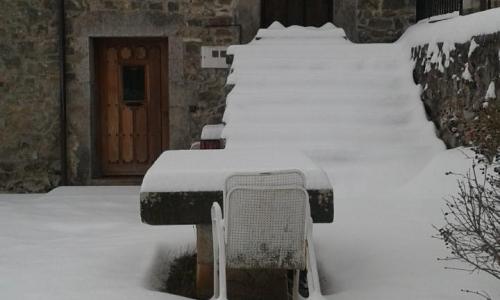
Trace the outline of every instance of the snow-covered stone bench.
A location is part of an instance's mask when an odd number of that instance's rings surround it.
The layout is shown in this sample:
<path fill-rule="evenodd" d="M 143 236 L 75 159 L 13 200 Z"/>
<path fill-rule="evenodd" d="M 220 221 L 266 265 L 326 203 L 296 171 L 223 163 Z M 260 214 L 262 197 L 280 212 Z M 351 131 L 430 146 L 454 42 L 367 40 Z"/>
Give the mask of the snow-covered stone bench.
<path fill-rule="evenodd" d="M 237 172 L 260 172 L 295 169 L 301 170 L 306 176 L 306 185 L 310 198 L 311 212 L 314 222 L 321 223 L 331 223 L 333 219 L 333 190 L 326 173 L 307 157 L 298 151 L 275 151 L 264 149 L 234 150 L 225 149 L 223 150 L 184 151 L 168 151 L 162 154 L 146 174 L 141 189 L 141 216 L 143 222 L 152 225 L 211 224 L 210 209 L 213 202 L 218 202 L 222 204 L 224 180 L 230 175 Z"/>
<path fill-rule="evenodd" d="M 218 202 L 222 207 L 223 201 L 223 191 L 226 178 L 233 173 L 246 172 L 263 172 L 296 169 L 304 173 L 306 177 L 306 188 L 308 192 L 313 221 L 317 223 L 332 223 L 334 214 L 333 197 L 333 190 L 326 173 L 310 159 L 299 151 L 276 151 L 264 149 L 231 150 L 226 149 L 221 150 L 181 151 L 168 151 L 162 154 L 146 174 L 141 189 L 141 216 L 143 222 L 152 225 L 170 225 L 195 224 L 197 235 L 197 292 L 200 297 L 210 297 L 213 292 L 212 287 L 213 263 L 211 219 L 210 209 L 213 203 Z M 264 293 L 271 299 L 286 299 L 287 289 L 280 289 L 275 287 L 286 285 L 286 274 L 279 270 L 275 270 L 269 274 L 262 275 L 262 271 L 255 271 L 254 278 L 265 279 L 269 288 L 260 289 L 260 293 Z M 244 276 L 234 272 L 228 274 L 230 280 L 238 282 L 248 280 L 249 274 L 246 270 Z M 250 284 L 245 284 L 245 288 L 236 292 L 245 293 L 256 289 Z"/>

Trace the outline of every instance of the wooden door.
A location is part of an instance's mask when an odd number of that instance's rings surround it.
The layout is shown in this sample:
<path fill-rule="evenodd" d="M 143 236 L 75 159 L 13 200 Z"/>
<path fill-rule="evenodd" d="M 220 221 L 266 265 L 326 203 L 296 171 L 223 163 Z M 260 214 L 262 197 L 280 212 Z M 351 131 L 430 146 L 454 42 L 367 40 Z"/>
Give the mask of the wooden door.
<path fill-rule="evenodd" d="M 305 26 L 314 26 L 318 27 L 323 25 L 328 22 L 332 22 L 333 18 L 333 0 L 262 0 L 261 9 L 261 27 L 266 28 L 275 21 L 278 21 L 286 26 L 296 25 Z"/>
<path fill-rule="evenodd" d="M 99 98 L 98 113 L 98 156 L 100 156 L 100 168 L 103 176 L 129 175 L 143 175 L 161 153 L 168 148 L 168 92 L 167 67 L 168 51 L 167 41 L 163 39 L 145 38 L 110 38 L 110 39 L 95 39 L 95 54 L 96 86 Z"/>
<path fill-rule="evenodd" d="M 302 0 L 306 2 L 304 14 L 304 26 L 312 26 L 319 27 L 323 25 L 328 22 L 332 22 L 333 18 L 333 0 Z"/>

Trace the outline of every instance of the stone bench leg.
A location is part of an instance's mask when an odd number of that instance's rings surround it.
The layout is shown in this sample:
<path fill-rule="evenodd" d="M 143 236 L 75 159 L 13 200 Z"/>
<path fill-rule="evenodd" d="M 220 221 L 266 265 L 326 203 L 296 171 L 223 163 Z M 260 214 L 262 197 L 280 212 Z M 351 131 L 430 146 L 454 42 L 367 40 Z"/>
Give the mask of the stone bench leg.
<path fill-rule="evenodd" d="M 286 270 L 256 270 L 234 269 L 227 269 L 227 275 L 228 297 L 231 300 L 267 300 L 288 300 L 288 279 Z M 199 299 L 210 299 L 213 295 L 213 263 L 212 232 L 211 225 L 196 225 L 197 235 L 197 267 L 196 286 Z"/>
<path fill-rule="evenodd" d="M 210 299 L 213 295 L 213 257 L 212 234 L 212 225 L 200 224 L 196 225 L 197 239 L 196 245 L 197 251 L 197 265 L 196 282 L 197 294 L 199 299 Z"/>

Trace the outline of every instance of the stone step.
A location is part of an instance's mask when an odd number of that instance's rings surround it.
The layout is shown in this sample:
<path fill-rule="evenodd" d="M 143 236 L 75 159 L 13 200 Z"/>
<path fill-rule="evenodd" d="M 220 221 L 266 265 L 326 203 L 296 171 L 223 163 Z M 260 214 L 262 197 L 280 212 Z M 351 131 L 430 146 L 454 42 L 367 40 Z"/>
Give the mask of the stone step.
<path fill-rule="evenodd" d="M 99 186 L 134 186 L 141 185 L 143 178 L 143 176 L 118 176 L 114 177 L 107 177 L 97 178 L 91 179 L 90 185 Z"/>

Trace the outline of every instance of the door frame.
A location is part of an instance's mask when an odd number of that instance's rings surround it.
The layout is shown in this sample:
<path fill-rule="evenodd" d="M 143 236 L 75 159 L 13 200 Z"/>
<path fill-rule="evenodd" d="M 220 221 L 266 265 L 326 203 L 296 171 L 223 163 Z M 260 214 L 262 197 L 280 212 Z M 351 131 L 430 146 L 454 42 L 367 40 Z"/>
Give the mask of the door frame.
<path fill-rule="evenodd" d="M 101 121 L 102 114 L 101 109 L 101 103 L 100 80 L 102 75 L 97 65 L 99 62 L 98 55 L 99 43 L 106 41 L 130 41 L 130 43 L 136 43 L 141 41 L 161 43 L 161 66 L 160 70 L 161 74 L 160 85 L 161 83 L 160 96 L 161 100 L 160 104 L 161 110 L 161 145 L 162 151 L 168 150 L 170 146 L 170 135 L 169 96 L 169 42 L 168 37 L 159 37 L 141 36 L 137 37 L 129 36 L 112 36 L 108 37 L 89 37 L 89 50 L 91 97 L 91 141 L 92 145 L 91 174 L 91 178 L 95 179 L 111 177 L 143 177 L 139 175 L 116 175 L 108 176 L 104 175 L 102 168 L 102 152 L 101 131 L 103 125 Z"/>

